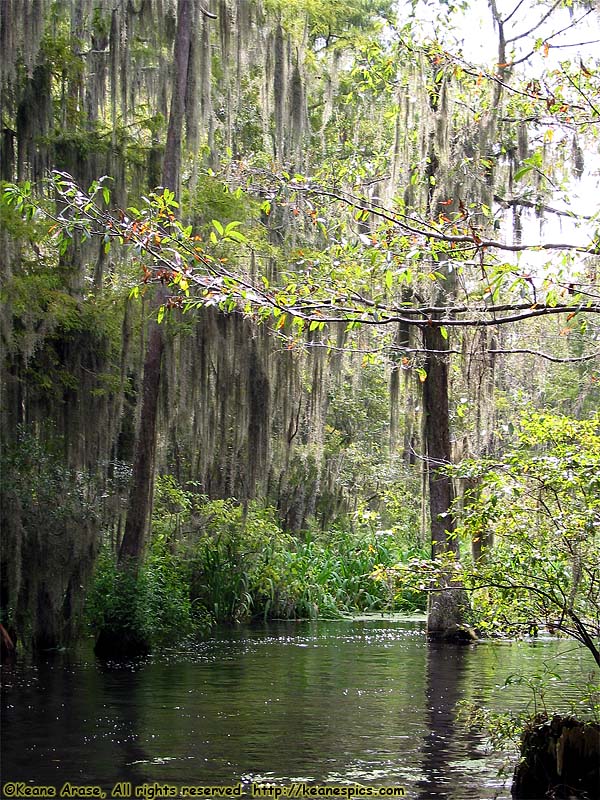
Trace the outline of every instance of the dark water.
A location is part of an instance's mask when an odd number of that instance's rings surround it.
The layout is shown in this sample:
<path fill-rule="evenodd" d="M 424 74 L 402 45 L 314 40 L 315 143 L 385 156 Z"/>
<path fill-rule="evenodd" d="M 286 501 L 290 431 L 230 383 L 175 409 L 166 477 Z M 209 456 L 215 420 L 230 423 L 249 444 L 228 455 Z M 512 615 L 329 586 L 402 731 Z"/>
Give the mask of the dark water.
<path fill-rule="evenodd" d="M 407 798 L 462 800 L 509 797 L 510 782 L 497 775 L 503 757 L 487 755 L 485 742 L 456 721 L 456 702 L 465 699 L 500 709 L 524 709 L 531 700 L 531 690 L 521 683 L 502 688 L 507 676 L 520 671 L 531 681 L 548 670 L 561 676 L 551 679 L 545 698 L 550 708 L 571 709 L 594 666 L 591 657 L 571 642 L 550 640 L 514 643 L 488 642 L 469 647 L 433 646 L 425 641 L 423 623 L 377 620 L 283 624 L 228 630 L 209 641 L 156 655 L 142 664 L 105 666 L 88 653 L 55 655 L 29 665 L 3 669 L 2 780 L 61 786 L 65 782 L 97 784 L 109 792 L 117 781 L 130 781 L 134 787 L 146 783 L 217 785 L 273 781 L 284 786 L 292 782 L 405 786 Z"/>

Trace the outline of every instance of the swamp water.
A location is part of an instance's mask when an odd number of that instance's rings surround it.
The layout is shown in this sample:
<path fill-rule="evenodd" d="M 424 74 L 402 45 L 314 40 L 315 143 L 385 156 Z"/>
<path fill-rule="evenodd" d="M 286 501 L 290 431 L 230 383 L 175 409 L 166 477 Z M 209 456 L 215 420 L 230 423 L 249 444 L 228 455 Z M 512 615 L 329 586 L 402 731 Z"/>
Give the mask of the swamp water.
<path fill-rule="evenodd" d="M 426 643 L 423 620 L 370 617 L 349 620 L 273 624 L 224 630 L 207 641 L 162 652 L 138 664 L 104 665 L 87 652 L 48 655 L 28 665 L 20 664 L 2 669 L 2 780 L 54 785 L 60 790 L 64 783 L 99 785 L 109 794 L 117 782 L 130 782 L 134 790 L 143 784 L 243 786 L 249 794 L 252 783 L 288 786 L 293 782 L 403 786 L 408 798 L 466 800 L 510 797 L 510 768 L 507 780 L 497 775 L 505 760 L 497 754 L 491 756 L 482 737 L 467 730 L 456 718 L 456 703 L 464 699 L 499 710 L 531 708 L 531 690 L 522 682 L 504 686 L 507 677 L 518 673 L 532 680 L 546 673 L 546 702 L 550 710 L 571 710 L 594 667 L 591 657 L 573 642 L 550 639 L 512 643 L 489 641 L 470 646 L 440 646 Z"/>

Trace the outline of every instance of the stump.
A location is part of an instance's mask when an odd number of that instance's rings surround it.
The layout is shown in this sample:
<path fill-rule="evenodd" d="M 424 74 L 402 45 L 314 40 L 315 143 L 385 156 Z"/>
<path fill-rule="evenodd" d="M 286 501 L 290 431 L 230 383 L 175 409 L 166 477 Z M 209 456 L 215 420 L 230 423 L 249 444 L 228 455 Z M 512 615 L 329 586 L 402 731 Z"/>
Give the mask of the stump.
<path fill-rule="evenodd" d="M 600 724 L 580 721 L 573 717 L 556 715 L 549 719 L 545 715 L 536 717 L 521 736 L 521 759 L 514 772 L 511 794 L 515 800 L 542 800 L 547 797 L 556 800 L 600 800 Z"/>

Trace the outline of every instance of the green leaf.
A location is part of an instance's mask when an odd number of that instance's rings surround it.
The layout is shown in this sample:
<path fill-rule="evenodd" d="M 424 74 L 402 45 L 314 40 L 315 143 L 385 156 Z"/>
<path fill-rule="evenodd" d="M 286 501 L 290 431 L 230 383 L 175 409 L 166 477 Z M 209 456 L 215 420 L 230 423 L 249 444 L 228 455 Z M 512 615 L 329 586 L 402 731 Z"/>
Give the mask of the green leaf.
<path fill-rule="evenodd" d="M 221 237 L 224 233 L 224 228 L 222 224 L 217 220 L 212 219 L 212 223 L 214 227 Z"/>
<path fill-rule="evenodd" d="M 448 339 L 448 331 L 446 327 L 442 326 L 440 326 L 440 332 L 442 337 L 446 340 Z"/>
<path fill-rule="evenodd" d="M 228 223 L 224 230 L 224 237 L 230 240 L 235 241 L 241 243 L 247 243 L 247 238 L 239 231 L 235 229 L 242 224 L 240 221 L 233 221 Z"/>
<path fill-rule="evenodd" d="M 161 324 L 164 318 L 165 312 L 165 306 L 161 306 L 158 311 L 157 320 L 158 324 Z"/>
<path fill-rule="evenodd" d="M 227 234 L 226 238 L 233 241 L 244 244 L 248 242 L 247 237 L 240 232 L 234 230 Z"/>
<path fill-rule="evenodd" d="M 533 170 L 533 166 L 527 165 L 517 170 L 513 177 L 514 182 L 519 180 L 531 171 Z"/>
<path fill-rule="evenodd" d="M 103 187 L 102 192 L 104 201 L 106 205 L 109 205 L 110 201 L 110 191 L 107 187 Z"/>

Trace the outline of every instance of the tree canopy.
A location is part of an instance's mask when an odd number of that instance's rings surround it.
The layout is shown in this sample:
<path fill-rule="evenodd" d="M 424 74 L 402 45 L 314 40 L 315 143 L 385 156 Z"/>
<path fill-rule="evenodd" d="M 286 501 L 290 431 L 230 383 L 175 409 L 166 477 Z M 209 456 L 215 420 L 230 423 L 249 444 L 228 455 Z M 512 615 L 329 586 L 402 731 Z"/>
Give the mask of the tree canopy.
<path fill-rule="evenodd" d="M 225 487 L 273 483 L 266 419 L 272 399 L 280 403 L 276 434 L 284 441 L 279 474 L 287 473 L 301 420 L 306 423 L 299 483 L 311 476 L 313 496 L 295 516 L 304 522 L 324 481 L 314 462 L 323 457 L 330 398 L 342 359 L 383 370 L 390 383 L 389 451 L 398 448 L 399 375 L 405 375 L 403 459 L 425 469 L 421 494 L 428 502 L 433 556 L 458 558 L 462 512 L 455 501 L 461 479 L 446 468 L 466 456 L 494 456 L 502 437 L 511 442 L 511 406 L 543 389 L 584 417 L 597 406 L 600 302 L 597 192 L 599 66 L 593 51 L 599 22 L 594 7 L 569 2 L 453 3 L 325 2 L 223 2 L 216 11 L 197 0 L 158 3 L 41 4 L 38 19 L 7 3 L 2 15 L 2 169 L 7 273 L 33 293 L 46 269 L 72 306 L 105 296 L 141 298 L 144 308 L 136 399 L 139 421 L 129 459 L 142 499 L 130 495 L 130 520 L 137 515 L 138 529 L 129 556 L 142 557 L 151 510 L 161 384 L 175 360 L 164 331 L 215 322 L 201 342 L 219 347 L 218 325 L 249 339 L 247 398 L 239 415 L 246 433 L 241 445 L 229 414 L 191 414 L 209 445 L 226 453 L 226 466 L 203 467 L 203 481 Z M 209 358 L 200 358 L 204 386 L 242 394 L 238 367 L 211 385 Z M 569 372 L 543 388 L 536 383 L 540 360 Z M 121 414 L 130 362 L 124 347 L 117 384 Z M 272 343 L 290 359 L 282 370 L 269 364 Z M 525 389 L 507 389 L 510 357 Z M 183 426 L 168 426 L 171 450 L 178 451 Z M 460 595 L 451 569 L 445 573 L 449 598 Z M 186 455 L 188 478 L 196 481 L 199 459 Z M 248 475 L 233 466 L 242 449 L 248 452 Z M 23 350 L 12 373 L 29 369 L 30 352 Z M 484 32 L 484 49 L 473 44 L 474 19 Z M 279 479 L 278 497 L 303 494 Z M 15 392 L 12 408 L 20 420 L 27 403 Z"/>

